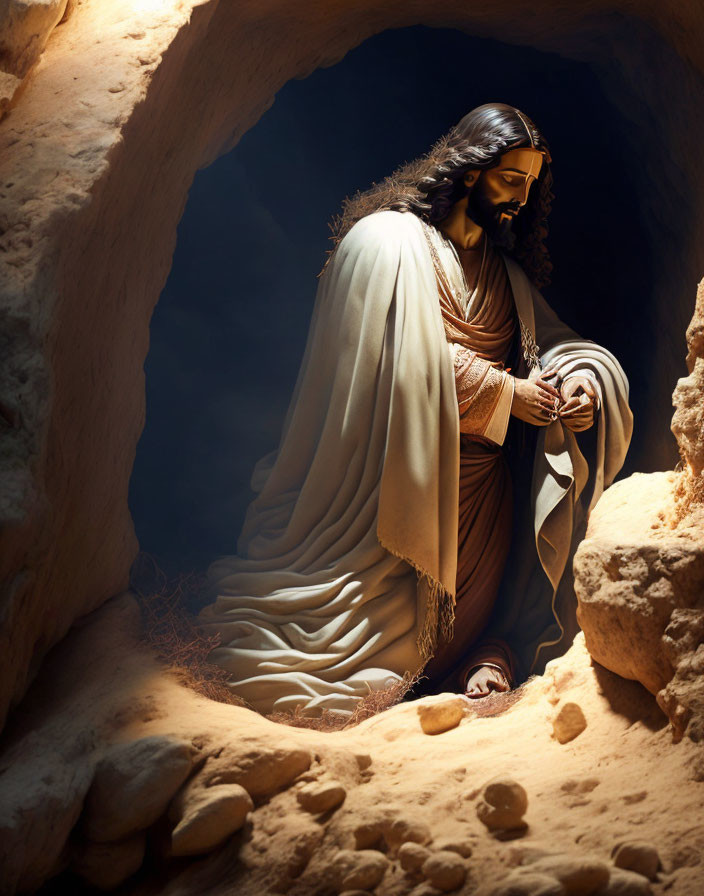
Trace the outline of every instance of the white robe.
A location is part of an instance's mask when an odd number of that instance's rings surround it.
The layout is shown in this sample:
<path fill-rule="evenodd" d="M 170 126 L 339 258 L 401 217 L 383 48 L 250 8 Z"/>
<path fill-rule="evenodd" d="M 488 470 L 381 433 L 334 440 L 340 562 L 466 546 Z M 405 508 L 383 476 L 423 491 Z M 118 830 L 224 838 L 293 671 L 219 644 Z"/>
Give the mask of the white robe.
<path fill-rule="evenodd" d="M 435 632 L 454 602 L 457 547 L 459 424 L 453 369 L 438 301 L 434 269 L 422 221 L 411 213 L 381 211 L 359 220 L 337 246 L 320 280 L 303 362 L 285 420 L 279 448 L 257 463 L 251 485 L 257 494 L 248 510 L 235 556 L 219 557 L 207 570 L 214 601 L 201 612 L 198 622 L 206 634 L 219 634 L 222 643 L 208 658 L 231 672 L 230 688 L 263 713 L 299 707 L 308 715 L 325 708 L 351 713 L 360 697 L 420 669 L 435 646 Z M 516 263 L 505 259 L 519 316 L 541 348 L 541 360 L 566 374 L 585 371 L 597 381 L 600 400 L 596 457 L 585 460 L 574 436 L 557 421 L 541 431 L 534 469 L 533 515 L 539 559 L 554 597 L 570 552 L 575 507 L 590 475 L 593 482 L 590 508 L 623 464 L 632 426 L 626 377 L 611 353 L 579 337 L 559 321 Z M 449 277 L 461 277 L 458 262 L 446 251 L 441 258 Z"/>

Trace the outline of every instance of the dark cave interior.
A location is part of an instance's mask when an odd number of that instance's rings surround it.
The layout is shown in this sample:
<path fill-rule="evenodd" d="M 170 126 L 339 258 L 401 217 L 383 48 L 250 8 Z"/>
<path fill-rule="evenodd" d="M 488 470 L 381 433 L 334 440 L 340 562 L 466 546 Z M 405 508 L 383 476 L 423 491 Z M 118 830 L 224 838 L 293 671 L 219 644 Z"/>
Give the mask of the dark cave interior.
<path fill-rule="evenodd" d="M 168 575 L 204 569 L 217 554 L 232 554 L 251 493 L 248 482 L 256 460 L 275 447 L 304 347 L 320 268 L 330 245 L 328 223 L 345 197 L 383 178 L 401 163 L 422 154 L 472 107 L 494 100 L 511 103 L 530 115 L 550 142 L 555 194 L 547 243 L 554 266 L 552 284 L 542 292 L 555 311 L 579 333 L 607 347 L 618 357 L 629 378 L 636 425 L 632 448 L 620 477 L 648 468 L 638 457 L 639 422 L 648 412 L 647 364 L 655 342 L 652 239 L 644 226 L 628 120 L 606 96 L 590 65 L 556 55 L 446 30 L 419 26 L 380 33 L 353 50 L 339 64 L 283 86 L 274 104 L 233 150 L 196 174 L 181 222 L 171 272 L 151 321 L 149 354 L 146 362 L 147 418 L 132 474 L 129 500 L 140 544 Z"/>

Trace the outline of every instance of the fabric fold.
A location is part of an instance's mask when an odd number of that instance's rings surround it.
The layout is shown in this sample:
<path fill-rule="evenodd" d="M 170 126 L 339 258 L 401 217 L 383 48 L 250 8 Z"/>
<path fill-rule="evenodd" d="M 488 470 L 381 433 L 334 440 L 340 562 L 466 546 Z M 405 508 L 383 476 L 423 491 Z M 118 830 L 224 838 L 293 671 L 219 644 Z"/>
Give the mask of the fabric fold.
<path fill-rule="evenodd" d="M 199 624 L 206 634 L 220 635 L 221 643 L 209 659 L 231 671 L 230 687 L 261 712 L 288 709 L 352 711 L 362 696 L 419 670 L 435 649 L 440 632 L 450 635 L 456 586 L 459 428 L 453 372 L 436 296 L 435 273 L 416 217 L 386 210 L 360 220 L 338 244 L 320 280 L 304 356 L 285 419 L 279 448 L 259 461 L 251 481 L 257 493 L 248 509 L 235 556 L 217 557 L 207 572 L 213 602 L 200 613 Z"/>

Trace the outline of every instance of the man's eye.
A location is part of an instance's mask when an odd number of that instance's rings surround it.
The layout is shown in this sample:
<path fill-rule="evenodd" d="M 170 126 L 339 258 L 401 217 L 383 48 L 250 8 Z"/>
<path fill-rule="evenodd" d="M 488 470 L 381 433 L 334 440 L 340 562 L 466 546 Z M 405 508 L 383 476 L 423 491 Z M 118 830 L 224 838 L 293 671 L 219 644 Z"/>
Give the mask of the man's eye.
<path fill-rule="evenodd" d="M 503 175 L 503 178 L 506 183 L 511 185 L 515 185 L 517 182 L 516 178 L 513 177 L 509 175 Z"/>

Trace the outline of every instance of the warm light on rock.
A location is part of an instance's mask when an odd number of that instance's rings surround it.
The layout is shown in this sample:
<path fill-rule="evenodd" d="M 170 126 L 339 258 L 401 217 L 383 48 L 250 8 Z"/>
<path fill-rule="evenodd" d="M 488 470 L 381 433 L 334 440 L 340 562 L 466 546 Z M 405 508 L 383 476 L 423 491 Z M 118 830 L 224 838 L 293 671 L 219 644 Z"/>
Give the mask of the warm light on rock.
<path fill-rule="evenodd" d="M 587 728 L 587 723 L 580 705 L 569 702 L 562 705 L 559 710 L 553 721 L 553 730 L 555 738 L 562 744 L 568 743 L 580 735 Z"/>

